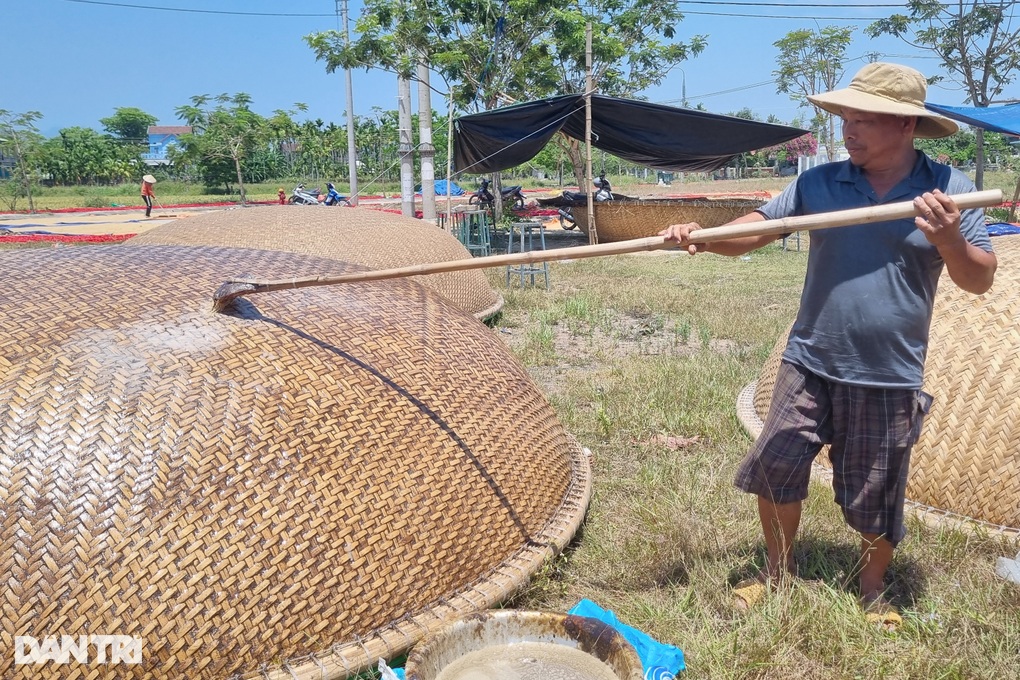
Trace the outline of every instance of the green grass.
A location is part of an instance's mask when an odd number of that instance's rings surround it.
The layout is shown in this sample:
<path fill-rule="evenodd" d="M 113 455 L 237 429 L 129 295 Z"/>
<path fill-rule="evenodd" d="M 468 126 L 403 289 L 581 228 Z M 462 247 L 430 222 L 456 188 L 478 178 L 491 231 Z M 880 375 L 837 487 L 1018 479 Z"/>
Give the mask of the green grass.
<path fill-rule="evenodd" d="M 994 577 L 994 558 L 1015 553 L 1017 546 L 997 537 L 929 527 L 911 515 L 908 536 L 897 551 L 890 572 L 891 594 L 904 613 L 905 625 L 897 634 L 884 634 L 866 624 L 856 604 L 857 536 L 846 527 L 825 483 L 813 482 L 796 550 L 803 577 L 756 609 L 742 614 L 731 609 L 728 586 L 761 566 L 764 550 L 753 499 L 731 487 L 735 467 L 751 442 L 735 416 L 735 397 L 744 385 L 757 377 L 765 358 L 796 312 L 807 252 L 786 252 L 772 246 L 744 260 L 710 256 L 662 255 L 601 258 L 551 265 L 551 290 L 504 290 L 500 271 L 490 272 L 490 280 L 505 296 L 506 306 L 494 325 L 509 331 L 511 347 L 547 393 L 565 427 L 593 452 L 594 493 L 583 529 L 565 553 L 549 563 L 508 607 L 566 610 L 585 596 L 655 637 L 685 650 L 688 678 L 1020 678 L 1020 589 Z"/>
<path fill-rule="evenodd" d="M 67 208 L 100 208 L 122 206 L 144 207 L 140 194 L 140 180 L 137 184 L 131 183 L 109 186 L 33 187 L 33 201 L 38 211 L 55 210 Z M 157 201 L 164 206 L 197 203 L 214 203 L 239 201 L 239 195 L 204 188 L 200 185 L 171 181 L 159 181 L 156 186 Z M 273 184 L 259 184 L 246 187 L 248 200 L 253 201 L 276 200 L 276 189 L 282 185 L 289 196 L 292 186 Z M 28 202 L 26 198 L 18 198 L 17 210 L 28 210 Z"/>

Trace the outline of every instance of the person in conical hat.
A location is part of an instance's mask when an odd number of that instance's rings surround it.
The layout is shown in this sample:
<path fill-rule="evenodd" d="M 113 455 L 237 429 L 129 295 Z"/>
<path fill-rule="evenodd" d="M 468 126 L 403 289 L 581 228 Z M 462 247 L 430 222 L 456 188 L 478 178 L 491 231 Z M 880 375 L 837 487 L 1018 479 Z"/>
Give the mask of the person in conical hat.
<path fill-rule="evenodd" d="M 145 215 L 147 218 L 151 217 L 151 213 L 153 202 L 155 198 L 154 190 L 154 186 L 157 180 L 152 174 L 147 174 L 142 177 L 141 196 L 146 206 L 146 213 Z"/>
<path fill-rule="evenodd" d="M 961 212 L 949 195 L 974 191 L 974 184 L 960 171 L 935 162 L 914 148 L 914 138 L 942 138 L 957 131 L 956 123 L 925 109 L 926 79 L 917 70 L 881 61 L 863 66 L 846 88 L 807 97 L 813 104 L 840 117 L 848 160 L 822 164 L 803 173 L 776 198 L 735 222 L 751 222 L 913 200 L 916 217 L 885 222 L 812 231 L 800 311 L 791 330 L 763 431 L 738 468 L 735 486 L 755 496 L 767 552 L 766 566 L 758 578 L 738 583 L 733 592 L 735 606 L 749 607 L 786 578 L 797 575 L 793 549 L 813 460 L 823 445 L 830 444 L 835 499 L 847 523 L 860 534 L 859 597 L 867 619 L 889 629 L 898 626 L 900 616 L 886 597 L 886 572 L 897 543 L 904 537 L 903 512 L 911 451 L 933 399 L 921 389 L 935 290 L 944 268 L 955 285 L 977 295 L 991 288 L 997 264 L 980 209 Z M 736 257 L 774 241 L 776 236 L 750 237 L 699 245 L 687 240 L 698 224 L 670 225 L 662 234 L 693 254 L 706 251 Z"/>

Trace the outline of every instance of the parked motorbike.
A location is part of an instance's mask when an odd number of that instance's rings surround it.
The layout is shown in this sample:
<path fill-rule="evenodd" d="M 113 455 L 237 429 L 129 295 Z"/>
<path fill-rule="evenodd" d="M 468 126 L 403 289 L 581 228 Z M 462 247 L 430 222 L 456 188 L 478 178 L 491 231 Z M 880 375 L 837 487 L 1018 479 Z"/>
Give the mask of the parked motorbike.
<path fill-rule="evenodd" d="M 592 180 L 596 190 L 593 200 L 602 202 L 614 200 L 610 183 L 603 172 L 598 178 Z"/>
<path fill-rule="evenodd" d="M 490 179 L 482 179 L 480 188 L 469 197 L 469 204 L 476 204 L 484 208 L 491 208 L 494 203 L 494 197 L 489 190 Z M 520 185 L 502 187 L 501 193 L 504 203 L 511 205 L 513 209 L 522 210 L 525 206 L 525 199 Z"/>
<path fill-rule="evenodd" d="M 595 188 L 593 199 L 597 202 L 603 202 L 615 200 L 609 180 L 602 174 L 592 182 Z M 570 205 L 557 208 L 561 228 L 569 231 L 577 226 Z M 587 198 L 585 194 L 579 192 L 563 191 L 564 200 L 574 204 L 580 204 L 586 202 Z"/>
<path fill-rule="evenodd" d="M 303 184 L 298 184 L 293 191 L 289 201 L 291 204 L 300 205 L 320 205 L 318 198 L 319 192 L 318 188 L 312 189 L 306 189 Z"/>
<path fill-rule="evenodd" d="M 336 191 L 335 186 L 331 183 L 327 183 L 327 194 L 322 204 L 329 206 L 340 205 L 351 207 L 352 205 L 348 198 Z"/>

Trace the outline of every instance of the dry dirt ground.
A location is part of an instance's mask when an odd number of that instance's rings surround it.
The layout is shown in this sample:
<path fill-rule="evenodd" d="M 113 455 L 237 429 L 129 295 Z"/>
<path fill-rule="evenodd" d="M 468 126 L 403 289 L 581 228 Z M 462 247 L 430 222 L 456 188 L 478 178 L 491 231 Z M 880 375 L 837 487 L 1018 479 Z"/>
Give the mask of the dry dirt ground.
<path fill-rule="evenodd" d="M 145 218 L 143 209 L 74 213 L 0 214 L 0 228 L 22 233 L 34 230 L 63 234 L 119 235 L 140 233 L 173 219 L 180 219 L 204 212 L 229 208 L 199 208 L 177 209 L 170 206 L 163 209 L 154 209 L 152 218 Z M 668 196 L 718 194 L 751 194 L 764 191 L 777 193 L 789 180 L 768 179 L 711 181 L 697 179 L 691 175 L 691 181 L 675 181 L 669 186 L 650 184 L 622 187 L 619 191 L 628 195 L 664 197 Z M 524 190 L 529 199 L 552 195 L 558 190 L 549 188 Z M 548 247 L 556 247 L 561 244 L 583 245 L 583 234 L 579 241 L 568 236 L 565 241 L 551 240 Z M 547 222 L 549 238 L 554 240 L 559 228 L 558 219 Z M 400 199 L 373 202 L 381 207 L 400 209 Z"/>
<path fill-rule="evenodd" d="M 165 211 L 154 211 L 152 218 L 145 218 L 144 211 L 100 211 L 84 213 L 66 213 L 8 214 L 0 215 L 0 229 L 6 229 L 16 234 L 34 231 L 43 231 L 56 234 L 77 235 L 120 235 L 141 233 L 172 220 L 198 214 L 206 210 L 194 210 L 182 211 L 169 209 Z"/>

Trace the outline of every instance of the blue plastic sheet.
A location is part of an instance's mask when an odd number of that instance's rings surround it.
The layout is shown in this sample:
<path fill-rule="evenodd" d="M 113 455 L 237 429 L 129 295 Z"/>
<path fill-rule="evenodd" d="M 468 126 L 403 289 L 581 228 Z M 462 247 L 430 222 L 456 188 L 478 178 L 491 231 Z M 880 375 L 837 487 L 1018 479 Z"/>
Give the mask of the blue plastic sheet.
<path fill-rule="evenodd" d="M 1020 234 L 1020 225 L 1009 223 L 994 223 L 986 225 L 989 236 L 995 236 Z"/>
<path fill-rule="evenodd" d="M 1009 105 L 988 107 L 968 107 L 950 106 L 926 102 L 925 106 L 930 110 L 958 121 L 987 130 L 1012 135 L 1020 135 L 1020 105 L 1014 103 Z"/>
<path fill-rule="evenodd" d="M 435 193 L 437 197 L 447 196 L 447 180 L 443 179 L 437 179 L 434 184 L 435 188 Z M 450 196 L 461 196 L 465 194 L 465 190 L 459 186 L 456 182 L 450 182 Z M 416 193 L 421 194 L 421 187 L 420 185 L 416 187 Z"/>
<path fill-rule="evenodd" d="M 681 671 L 685 669 L 683 652 L 677 647 L 659 642 L 646 633 L 619 621 L 611 610 L 605 610 L 595 603 L 587 599 L 583 599 L 569 611 L 570 614 L 597 619 L 613 627 L 619 632 L 633 645 L 642 661 L 646 680 L 672 680 Z"/>

